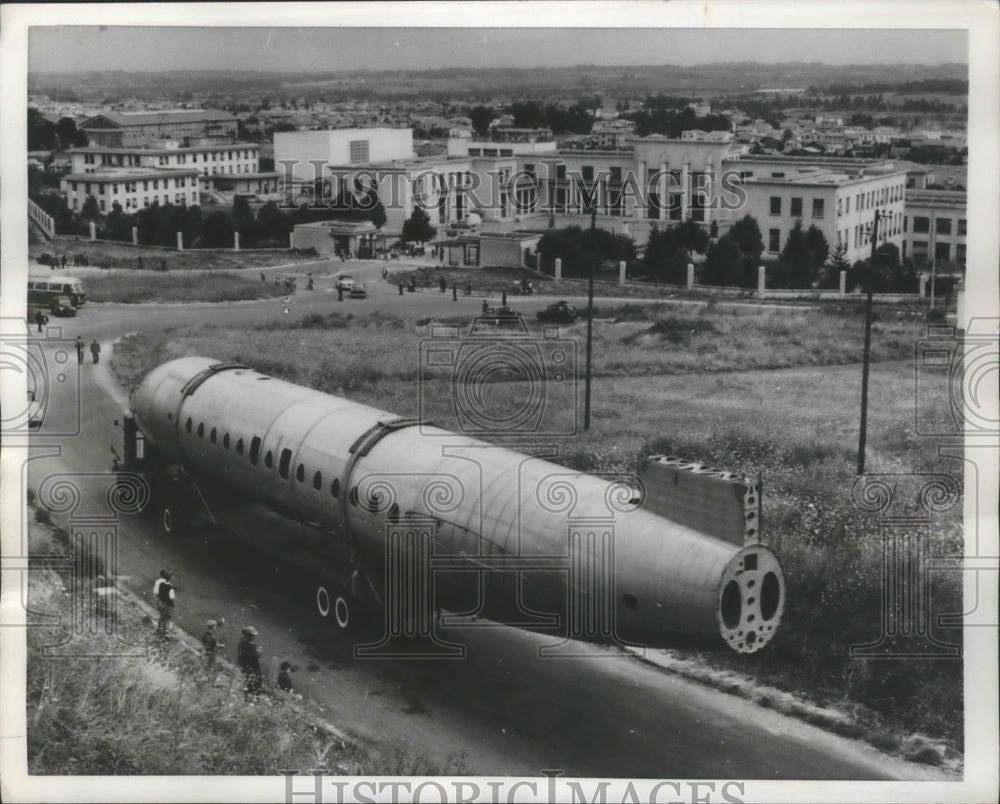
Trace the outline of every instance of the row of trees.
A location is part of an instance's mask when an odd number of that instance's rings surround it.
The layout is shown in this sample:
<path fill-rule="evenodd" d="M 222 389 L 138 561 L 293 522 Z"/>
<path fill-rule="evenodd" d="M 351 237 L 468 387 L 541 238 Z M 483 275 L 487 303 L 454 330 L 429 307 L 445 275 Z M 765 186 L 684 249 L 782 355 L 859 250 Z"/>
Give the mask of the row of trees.
<path fill-rule="evenodd" d="M 69 147 L 84 146 L 88 145 L 89 140 L 85 133 L 77 128 L 75 120 L 70 117 L 61 117 L 56 124 L 46 118 L 37 108 L 27 107 L 27 147 L 29 151 L 48 150 L 61 150 Z"/>

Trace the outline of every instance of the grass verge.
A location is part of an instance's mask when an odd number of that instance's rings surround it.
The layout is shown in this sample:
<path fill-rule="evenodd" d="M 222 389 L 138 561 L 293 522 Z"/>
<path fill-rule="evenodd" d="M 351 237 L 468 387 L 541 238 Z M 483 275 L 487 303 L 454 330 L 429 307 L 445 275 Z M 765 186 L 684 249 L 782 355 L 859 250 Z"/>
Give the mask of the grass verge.
<path fill-rule="evenodd" d="M 29 575 L 28 608 L 36 617 L 58 615 L 61 624 L 27 628 L 27 672 L 28 772 L 43 775 L 276 775 L 287 769 L 307 773 L 320 766 L 335 774 L 375 776 L 446 775 L 463 772 L 464 757 L 457 755 L 442 766 L 408 750 L 384 749 L 356 740 L 320 717 L 300 695 L 277 693 L 246 700 L 236 669 L 222 663 L 216 674 L 206 674 L 203 655 L 181 640 L 150 645 L 148 616 L 97 567 L 94 574 L 73 579 L 69 585 L 55 570 L 35 568 Z M 36 507 L 35 521 L 29 523 L 29 548 L 32 558 L 64 555 L 71 549 L 66 533 L 48 523 L 48 512 Z M 109 595 L 118 595 L 116 636 L 72 633 L 69 625 L 98 600 L 106 600 Z M 46 647 L 71 643 L 74 655 L 90 654 L 73 660 L 46 655 Z M 143 654 L 128 658 L 116 655 L 124 646 L 148 648 Z M 80 561 L 78 565 L 95 566 L 93 561 Z"/>
<path fill-rule="evenodd" d="M 169 273 L 159 274 L 113 271 L 86 278 L 85 285 L 89 300 L 95 302 L 137 303 L 150 302 L 220 302 L 258 299 L 284 295 L 284 291 L 270 283 L 265 283 L 230 272 Z"/>
<path fill-rule="evenodd" d="M 73 255 L 86 253 L 90 266 L 105 268 L 137 269 L 139 256 L 145 269 L 161 269 L 161 260 L 165 260 L 167 270 L 234 270 L 242 268 L 261 268 L 283 264 L 316 259 L 315 255 L 301 254 L 291 250 L 280 250 L 263 252 L 197 251 L 176 251 L 164 249 L 146 248 L 104 241 L 75 240 L 58 238 L 50 242 L 39 244 L 29 249 L 29 258 L 33 263 L 42 252 L 58 255 L 66 254 L 69 266 L 73 266 Z"/>

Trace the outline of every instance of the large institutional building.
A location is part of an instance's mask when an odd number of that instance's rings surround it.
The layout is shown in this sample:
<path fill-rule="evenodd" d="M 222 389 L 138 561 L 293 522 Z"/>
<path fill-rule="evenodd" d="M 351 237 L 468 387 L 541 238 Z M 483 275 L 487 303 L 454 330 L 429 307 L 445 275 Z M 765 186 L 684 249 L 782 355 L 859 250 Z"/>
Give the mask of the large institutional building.
<path fill-rule="evenodd" d="M 210 110 L 170 110 L 165 112 L 107 113 L 89 119 L 80 125 L 97 144 L 70 149 L 71 171 L 60 183 L 71 209 L 80 209 L 89 194 L 96 198 L 103 212 L 110 211 L 115 200 L 128 212 L 158 203 L 197 204 L 204 202 L 231 203 L 235 194 L 278 200 L 278 172 L 259 170 L 259 145 L 236 141 L 236 121 L 229 113 Z"/>
<path fill-rule="evenodd" d="M 558 226 L 587 225 L 594 211 L 597 225 L 644 243 L 651 229 L 690 219 L 724 233 L 733 222 L 749 213 L 759 222 L 767 254 L 779 254 L 797 221 L 820 228 L 832 248 L 840 248 L 849 262 L 866 258 L 871 254 L 871 226 L 877 209 L 885 215 L 879 227 L 879 240 L 903 246 L 907 171 L 889 161 L 865 159 L 749 156 L 730 137 L 669 139 L 660 135 L 631 139 L 632 150 L 557 150 L 549 137 L 522 137 L 517 142 L 477 141 L 467 138 L 450 143 L 448 155 L 415 157 L 410 130 L 355 129 L 317 132 L 290 132 L 275 135 L 275 159 L 287 187 L 322 179 L 325 194 L 335 195 L 343 187 L 376 189 L 387 210 L 386 231 L 399 231 L 418 203 L 427 208 L 432 224 L 449 226 L 478 213 L 486 233 L 546 228 L 551 220 Z"/>

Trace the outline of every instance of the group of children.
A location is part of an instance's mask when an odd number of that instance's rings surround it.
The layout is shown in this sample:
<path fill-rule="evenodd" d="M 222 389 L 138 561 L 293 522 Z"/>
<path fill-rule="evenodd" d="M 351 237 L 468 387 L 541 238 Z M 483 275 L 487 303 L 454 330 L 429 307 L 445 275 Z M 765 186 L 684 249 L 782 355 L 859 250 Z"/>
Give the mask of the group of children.
<path fill-rule="evenodd" d="M 237 662 L 246 682 L 246 690 L 249 695 L 258 696 L 263 690 L 263 681 L 260 659 L 262 651 L 254 641 L 258 633 L 254 626 L 245 626 L 242 630 L 242 636 L 237 649 Z M 159 614 L 156 633 L 163 639 L 171 638 L 170 627 L 176 602 L 176 592 L 172 580 L 172 572 L 164 568 L 154 584 L 153 591 Z M 216 630 L 220 623 L 210 618 L 206 623 L 206 629 L 201 639 L 206 658 L 206 668 L 209 673 L 215 673 L 217 650 L 226 646 L 219 641 Z M 293 691 L 291 678 L 292 666 L 288 661 L 282 661 L 277 679 L 277 688 L 287 693 Z"/>

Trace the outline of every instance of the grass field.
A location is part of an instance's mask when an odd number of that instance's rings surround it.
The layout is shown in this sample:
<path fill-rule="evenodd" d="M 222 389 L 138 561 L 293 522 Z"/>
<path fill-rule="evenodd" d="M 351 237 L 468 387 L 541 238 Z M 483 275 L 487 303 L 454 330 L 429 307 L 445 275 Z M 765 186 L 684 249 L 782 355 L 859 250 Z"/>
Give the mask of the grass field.
<path fill-rule="evenodd" d="M 93 302 L 139 303 L 148 302 L 216 302 L 250 300 L 284 295 L 284 291 L 270 283 L 262 283 L 258 279 L 223 271 L 203 273 L 160 273 L 120 271 L 110 271 L 99 275 L 92 275 L 86 278 L 85 285 L 89 300 Z"/>
<path fill-rule="evenodd" d="M 312 259 L 317 257 L 298 254 L 289 250 L 280 250 L 264 252 L 232 251 L 176 251 L 164 249 L 138 247 L 106 241 L 73 240 L 60 238 L 53 241 L 32 245 L 29 250 L 29 259 L 33 264 L 42 252 L 58 255 L 66 254 L 69 268 L 73 266 L 73 254 L 87 254 L 90 267 L 133 269 L 139 268 L 138 258 L 142 257 L 142 266 L 146 269 L 161 269 L 161 261 L 165 261 L 167 270 L 233 270 L 243 268 L 260 268 Z"/>
<path fill-rule="evenodd" d="M 595 323 L 593 427 L 580 432 L 581 385 L 572 379 L 558 383 L 546 357 L 558 343 L 538 338 L 545 368 L 538 372 L 550 397 L 545 430 L 559 435 L 533 439 L 559 447 L 558 463 L 591 472 L 633 472 L 644 454 L 667 453 L 764 479 L 764 534 L 785 566 L 788 604 L 782 628 L 769 648 L 751 656 L 711 652 L 707 659 L 851 710 L 883 747 L 894 748 L 901 733 L 918 731 L 944 738 L 960 749 L 962 737 L 962 661 L 919 660 L 893 661 L 851 659 L 849 646 L 875 640 L 881 629 L 882 543 L 879 520 L 852 501 L 858 428 L 863 325 L 859 310 L 848 306 L 807 310 L 704 307 L 700 310 L 666 304 L 607 307 Z M 463 394 L 442 371 L 421 370 L 420 349 L 428 329 L 391 317 L 313 316 L 263 329 L 202 326 L 129 337 L 116 352 L 112 365 L 125 387 L 132 387 L 149 368 L 173 357 L 196 354 L 246 362 L 259 370 L 406 416 L 421 415 L 448 429 L 460 426 L 455 394 Z M 868 433 L 868 472 L 896 475 L 904 486 L 922 473 L 945 472 L 961 479 L 961 463 L 938 456 L 939 440 L 915 433 L 914 348 L 924 331 L 923 318 L 911 311 L 881 309 L 874 326 Z M 960 505 L 932 517 L 930 552 L 955 552 L 961 545 Z M 935 573 L 930 595 L 936 613 L 961 611 L 961 580 L 956 573 Z M 485 394 L 491 405 L 516 407 L 525 396 L 525 382 L 500 375 Z M 948 386 L 938 380 L 921 386 L 920 404 L 942 413 L 948 409 Z M 559 329 L 561 347 L 582 366 L 584 323 Z M 961 643 L 960 628 L 938 635 L 946 642 Z M 899 498 L 914 499 L 917 492 L 907 486 Z"/>

